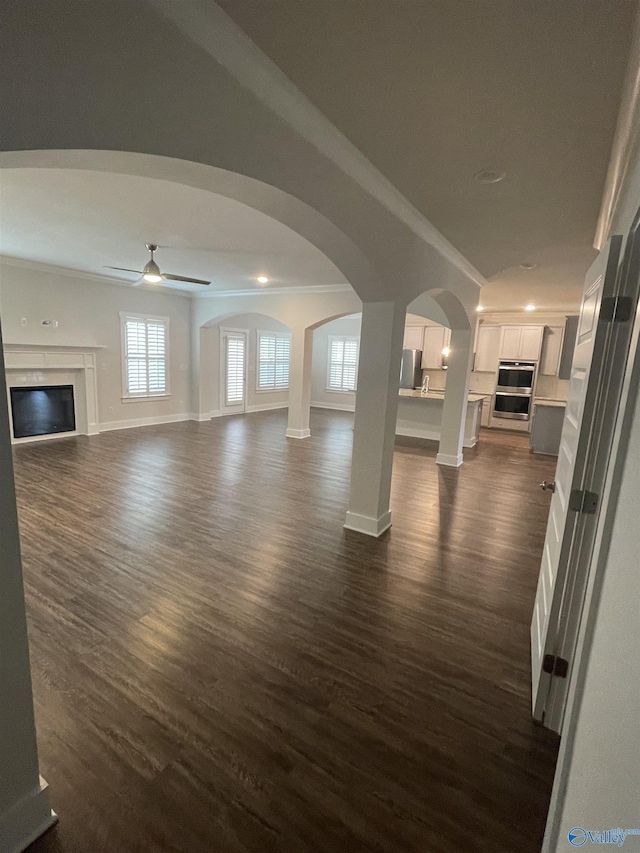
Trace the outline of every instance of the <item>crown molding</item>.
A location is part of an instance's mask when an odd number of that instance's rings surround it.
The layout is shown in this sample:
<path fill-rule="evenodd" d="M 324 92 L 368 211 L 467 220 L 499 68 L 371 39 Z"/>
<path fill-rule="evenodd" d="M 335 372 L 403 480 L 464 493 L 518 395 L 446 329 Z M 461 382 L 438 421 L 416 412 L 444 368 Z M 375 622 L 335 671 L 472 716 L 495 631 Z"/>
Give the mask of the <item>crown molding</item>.
<path fill-rule="evenodd" d="M 136 289 L 152 292 L 160 292 L 174 296 L 191 299 L 207 299 L 219 297 L 269 295 L 267 294 L 279 295 L 296 293 L 355 292 L 348 283 L 329 284 L 315 285 L 295 285 L 288 287 L 257 287 L 250 289 L 232 289 L 226 288 L 221 290 L 193 291 L 179 290 L 161 285 L 149 285 L 143 284 L 135 285 Z M 125 287 L 134 287 L 132 283 L 114 276 L 95 273 L 9 256 L 0 255 L 0 265 L 9 266 L 97 282 L 115 284 Z"/>
<path fill-rule="evenodd" d="M 308 293 L 341 292 L 355 292 L 351 286 L 346 284 L 302 285 L 296 285 L 288 287 L 261 288 L 245 289 L 231 289 L 215 291 L 209 291 L 204 293 L 198 292 L 191 295 L 198 300 L 220 297 L 247 296 L 260 296 Z"/>
<path fill-rule="evenodd" d="M 108 274 L 101 274 L 25 259 L 0 254 L 0 265 L 26 269 L 62 276 L 81 279 L 95 282 L 108 283 L 130 288 L 135 286 L 136 289 L 163 293 L 175 296 L 188 298 L 192 296 L 192 291 L 181 291 L 161 285 L 149 285 L 143 284 L 135 285 L 131 282 Z"/>

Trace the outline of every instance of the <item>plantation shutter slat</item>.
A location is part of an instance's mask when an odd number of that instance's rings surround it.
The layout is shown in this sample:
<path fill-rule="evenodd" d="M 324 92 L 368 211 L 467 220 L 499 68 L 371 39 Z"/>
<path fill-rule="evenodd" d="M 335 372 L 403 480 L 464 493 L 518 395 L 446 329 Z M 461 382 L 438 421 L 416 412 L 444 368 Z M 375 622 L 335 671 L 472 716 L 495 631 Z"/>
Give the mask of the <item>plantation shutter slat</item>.
<path fill-rule="evenodd" d="M 331 338 L 330 345 L 328 380 L 328 386 L 329 390 L 352 391 L 356 390 L 358 353 L 358 346 L 359 342 L 357 338 Z"/>
<path fill-rule="evenodd" d="M 258 390 L 272 390 L 289 388 L 290 359 L 290 340 L 289 336 L 265 333 L 259 333 L 258 338 Z"/>
<path fill-rule="evenodd" d="M 244 337 L 237 337 L 229 336 L 227 339 L 226 354 L 227 352 L 226 377 L 226 401 L 227 405 L 237 404 L 242 402 L 244 398 Z"/>
<path fill-rule="evenodd" d="M 125 354 L 126 366 L 125 370 L 126 394 L 130 396 L 144 396 L 163 395 L 167 393 L 166 340 L 167 326 L 165 321 L 137 318 L 125 318 Z"/>

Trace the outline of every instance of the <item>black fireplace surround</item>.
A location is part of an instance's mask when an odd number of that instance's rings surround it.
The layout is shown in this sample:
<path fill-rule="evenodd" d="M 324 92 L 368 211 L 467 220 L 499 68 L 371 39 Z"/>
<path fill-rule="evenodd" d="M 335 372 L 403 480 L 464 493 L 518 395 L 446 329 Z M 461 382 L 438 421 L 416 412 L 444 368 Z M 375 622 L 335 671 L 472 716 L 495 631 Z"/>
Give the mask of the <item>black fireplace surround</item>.
<path fill-rule="evenodd" d="M 19 438 L 76 431 L 73 385 L 58 385 L 56 386 L 41 386 L 31 387 L 15 386 L 10 389 L 14 438 Z"/>

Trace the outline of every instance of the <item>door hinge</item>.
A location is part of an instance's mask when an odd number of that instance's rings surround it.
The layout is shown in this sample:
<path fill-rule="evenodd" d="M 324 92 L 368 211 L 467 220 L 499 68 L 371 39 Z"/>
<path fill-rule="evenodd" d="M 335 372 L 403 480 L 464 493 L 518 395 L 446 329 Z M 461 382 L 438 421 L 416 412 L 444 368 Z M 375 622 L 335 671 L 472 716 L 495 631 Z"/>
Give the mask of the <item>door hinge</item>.
<path fill-rule="evenodd" d="M 633 303 L 631 297 L 625 296 L 616 296 L 602 298 L 600 313 L 600 319 L 609 322 L 626 322 L 630 320 L 632 315 Z"/>
<path fill-rule="evenodd" d="M 567 660 L 563 658 L 549 654 L 544 656 L 543 663 L 543 671 L 548 674 L 562 678 L 567 678 L 568 670 L 569 665 Z"/>
<path fill-rule="evenodd" d="M 569 500 L 569 509 L 573 511 L 580 512 L 586 514 L 595 514 L 598 503 L 598 494 L 589 491 L 576 489 L 571 492 Z"/>

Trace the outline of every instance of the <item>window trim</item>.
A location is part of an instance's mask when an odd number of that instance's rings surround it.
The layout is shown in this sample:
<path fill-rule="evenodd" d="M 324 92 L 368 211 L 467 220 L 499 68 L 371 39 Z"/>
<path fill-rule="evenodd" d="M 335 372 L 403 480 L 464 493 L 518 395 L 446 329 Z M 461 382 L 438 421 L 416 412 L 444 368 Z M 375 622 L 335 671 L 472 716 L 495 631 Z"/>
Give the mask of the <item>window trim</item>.
<path fill-rule="evenodd" d="M 170 385 L 170 317 L 120 311 L 121 339 L 121 380 L 122 392 L 121 401 L 128 402 L 165 399 L 171 396 Z M 165 328 L 165 387 L 163 392 L 139 394 L 129 392 L 127 382 L 127 361 L 126 336 L 127 320 L 162 323 Z"/>
<path fill-rule="evenodd" d="M 343 394 L 356 394 L 357 390 L 358 371 L 359 367 L 360 345 L 360 337 L 355 335 L 328 335 L 327 360 L 326 385 L 325 391 L 330 393 Z M 335 340 L 344 341 L 356 341 L 357 345 L 357 350 L 355 366 L 355 386 L 352 390 L 343 388 L 339 389 L 330 386 L 332 345 Z"/>
<path fill-rule="evenodd" d="M 277 332 L 265 330 L 256 330 L 256 374 L 255 389 L 256 393 L 275 393 L 283 391 L 288 391 L 290 387 L 291 340 L 291 332 Z M 260 339 L 262 336 L 276 338 L 276 344 L 278 338 L 289 340 L 289 369 L 287 386 L 260 387 Z"/>

